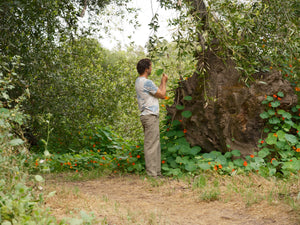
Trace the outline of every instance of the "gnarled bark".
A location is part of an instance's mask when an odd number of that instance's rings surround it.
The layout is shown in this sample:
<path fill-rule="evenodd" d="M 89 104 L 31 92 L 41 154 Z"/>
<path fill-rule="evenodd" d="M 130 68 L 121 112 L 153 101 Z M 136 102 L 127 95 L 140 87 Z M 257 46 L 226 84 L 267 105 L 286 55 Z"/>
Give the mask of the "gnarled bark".
<path fill-rule="evenodd" d="M 205 52 L 204 65 L 207 65 L 205 78 L 201 77 L 196 73 L 189 79 L 181 82 L 180 87 L 176 89 L 175 102 L 171 107 L 167 107 L 168 114 L 175 119 L 183 119 L 182 126 L 188 129 L 186 135 L 187 141 L 193 146 L 198 145 L 208 152 L 215 150 L 223 152 L 229 151 L 228 145 L 233 149 L 237 149 L 241 151 L 242 155 L 246 155 L 255 151 L 258 141 L 263 135 L 262 131 L 264 126 L 264 121 L 260 118 L 259 114 L 263 111 L 265 106 L 261 104 L 266 95 L 273 95 L 280 91 L 284 93 L 285 97 L 281 100 L 281 108 L 289 109 L 297 103 L 297 97 L 294 93 L 293 89 L 288 81 L 283 79 L 280 73 L 276 71 L 268 73 L 253 75 L 257 79 L 248 87 L 243 83 L 238 80 L 241 76 L 235 68 L 234 62 L 228 59 L 225 62 L 209 50 Z M 185 110 L 192 111 L 192 116 L 187 119 L 182 117 L 181 111 L 176 109 L 176 104 L 185 105 Z M 192 97 L 192 101 L 187 101 L 182 98 L 187 95 Z"/>

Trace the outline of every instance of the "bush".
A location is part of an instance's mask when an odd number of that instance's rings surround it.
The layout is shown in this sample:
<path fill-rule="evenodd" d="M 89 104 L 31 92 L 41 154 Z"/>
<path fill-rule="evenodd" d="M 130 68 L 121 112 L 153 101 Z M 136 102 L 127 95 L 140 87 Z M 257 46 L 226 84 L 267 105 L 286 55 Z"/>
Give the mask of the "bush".
<path fill-rule="evenodd" d="M 21 137 L 23 136 L 22 131 L 20 128 L 23 124 L 26 117 L 20 109 L 20 103 L 24 100 L 25 96 L 22 94 L 14 98 L 10 96 L 10 92 L 14 90 L 14 80 L 17 76 L 14 69 L 21 65 L 18 56 L 9 61 L 4 57 L 0 57 L 0 81 L 1 87 L 0 108 L 0 224 L 52 224 L 55 220 L 49 216 L 47 212 L 41 208 L 42 195 L 37 196 L 37 195 L 33 188 L 38 186 L 38 182 L 42 180 L 38 175 L 34 178 L 28 175 L 24 166 L 25 161 L 29 154 L 24 141 Z M 29 181 L 32 185 L 30 186 L 27 184 Z"/>

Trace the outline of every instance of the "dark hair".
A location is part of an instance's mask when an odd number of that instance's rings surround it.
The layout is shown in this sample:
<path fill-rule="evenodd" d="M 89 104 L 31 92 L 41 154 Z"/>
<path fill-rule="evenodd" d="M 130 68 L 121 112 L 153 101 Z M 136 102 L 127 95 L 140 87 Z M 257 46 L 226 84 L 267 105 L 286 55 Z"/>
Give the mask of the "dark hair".
<path fill-rule="evenodd" d="M 137 68 L 136 66 L 138 72 L 140 75 L 144 73 L 146 69 L 149 69 L 151 65 L 151 60 L 147 58 L 143 58 L 145 59 L 141 59 L 137 64 Z"/>

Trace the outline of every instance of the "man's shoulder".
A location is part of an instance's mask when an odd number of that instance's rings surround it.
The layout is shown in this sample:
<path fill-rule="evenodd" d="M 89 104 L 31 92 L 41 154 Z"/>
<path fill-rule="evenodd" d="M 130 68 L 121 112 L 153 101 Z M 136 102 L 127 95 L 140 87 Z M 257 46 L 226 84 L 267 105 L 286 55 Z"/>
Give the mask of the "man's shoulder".
<path fill-rule="evenodd" d="M 145 86 L 155 86 L 155 85 L 153 81 L 144 77 L 139 77 L 137 78 L 135 83 L 138 84 L 143 84 Z"/>
<path fill-rule="evenodd" d="M 147 87 L 155 87 L 155 85 L 153 81 L 148 79 L 147 78 L 144 82 L 144 86 Z"/>
<path fill-rule="evenodd" d="M 139 83 L 144 83 L 147 79 L 144 77 L 137 77 L 135 82 L 136 84 Z"/>

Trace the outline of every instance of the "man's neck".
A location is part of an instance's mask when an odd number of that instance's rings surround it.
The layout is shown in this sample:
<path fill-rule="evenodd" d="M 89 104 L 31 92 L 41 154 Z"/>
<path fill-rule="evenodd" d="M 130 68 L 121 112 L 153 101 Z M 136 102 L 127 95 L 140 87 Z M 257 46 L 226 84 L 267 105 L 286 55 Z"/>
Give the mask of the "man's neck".
<path fill-rule="evenodd" d="M 147 80 L 148 76 L 147 73 L 145 73 L 139 76 L 140 77 L 145 77 Z"/>

